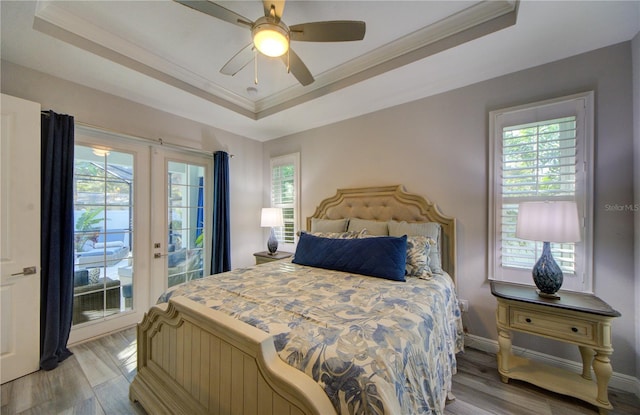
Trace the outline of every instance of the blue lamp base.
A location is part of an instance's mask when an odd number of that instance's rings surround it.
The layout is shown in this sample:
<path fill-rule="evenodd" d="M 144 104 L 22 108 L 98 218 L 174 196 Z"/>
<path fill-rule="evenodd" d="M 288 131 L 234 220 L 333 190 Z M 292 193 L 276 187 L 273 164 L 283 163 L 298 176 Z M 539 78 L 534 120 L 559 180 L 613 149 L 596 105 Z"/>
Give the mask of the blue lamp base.
<path fill-rule="evenodd" d="M 550 244 L 549 242 L 544 242 L 541 256 L 534 266 L 532 273 L 533 279 L 535 284 L 538 289 L 538 295 L 545 298 L 558 299 L 561 297 L 555 293 L 562 287 L 563 280 L 563 274 L 559 266 L 555 261 L 551 253 Z"/>
<path fill-rule="evenodd" d="M 270 234 L 269 238 L 267 242 L 267 246 L 269 255 L 274 255 L 277 251 L 278 245 L 278 241 L 275 235 L 274 229 L 275 228 L 271 227 Z"/>

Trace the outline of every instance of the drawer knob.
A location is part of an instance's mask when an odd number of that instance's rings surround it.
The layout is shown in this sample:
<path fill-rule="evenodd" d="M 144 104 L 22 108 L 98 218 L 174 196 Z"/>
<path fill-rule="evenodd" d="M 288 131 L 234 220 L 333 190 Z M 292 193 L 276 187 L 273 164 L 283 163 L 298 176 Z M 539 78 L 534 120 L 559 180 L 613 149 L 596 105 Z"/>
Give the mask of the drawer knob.
<path fill-rule="evenodd" d="M 531 319 L 530 318 L 526 318 L 525 320 L 527 323 L 531 323 Z"/>
<path fill-rule="evenodd" d="M 571 328 L 572 332 L 577 333 L 578 331 L 579 330 L 575 327 L 573 327 Z"/>

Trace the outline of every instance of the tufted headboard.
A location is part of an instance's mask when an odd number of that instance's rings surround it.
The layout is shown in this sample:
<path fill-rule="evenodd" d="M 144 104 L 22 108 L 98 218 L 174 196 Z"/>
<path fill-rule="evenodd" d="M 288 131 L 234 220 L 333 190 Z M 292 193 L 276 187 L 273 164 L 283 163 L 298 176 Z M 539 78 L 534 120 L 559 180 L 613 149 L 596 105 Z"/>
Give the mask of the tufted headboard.
<path fill-rule="evenodd" d="M 442 260 L 442 267 L 456 282 L 456 233 L 455 218 L 445 216 L 439 210 L 437 206 L 419 195 L 407 193 L 401 185 L 373 187 L 346 189 L 338 189 L 336 195 L 321 201 L 313 215 L 307 218 L 307 230 L 311 230 L 311 218 L 331 219 L 355 218 L 380 221 L 435 222 L 440 223 L 442 231 L 440 245 Z"/>

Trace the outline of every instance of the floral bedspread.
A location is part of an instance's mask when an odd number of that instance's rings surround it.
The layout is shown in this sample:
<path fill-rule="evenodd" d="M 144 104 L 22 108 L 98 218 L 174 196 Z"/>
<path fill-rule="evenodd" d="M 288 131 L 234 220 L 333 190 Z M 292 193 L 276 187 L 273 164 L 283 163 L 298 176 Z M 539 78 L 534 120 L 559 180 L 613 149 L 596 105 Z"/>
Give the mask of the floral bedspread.
<path fill-rule="evenodd" d="M 436 274 L 430 279 L 408 278 L 406 282 L 396 282 L 378 278 L 302 266 L 285 261 L 276 261 L 249 268 L 238 269 L 174 287 L 160 298 L 160 302 L 167 302 L 171 296 L 183 296 L 233 316 L 274 336 L 276 349 L 284 361 L 304 372 L 323 387 L 337 411 L 342 414 L 442 414 L 456 365 L 455 354 L 463 348 L 462 323 L 457 299 L 450 276 Z"/>

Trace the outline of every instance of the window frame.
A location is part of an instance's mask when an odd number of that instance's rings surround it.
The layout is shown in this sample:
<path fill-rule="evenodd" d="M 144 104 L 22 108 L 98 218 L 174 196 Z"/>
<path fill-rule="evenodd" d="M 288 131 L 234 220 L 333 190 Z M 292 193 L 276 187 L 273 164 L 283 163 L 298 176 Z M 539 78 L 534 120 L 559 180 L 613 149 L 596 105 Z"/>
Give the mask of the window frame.
<path fill-rule="evenodd" d="M 293 243 L 283 242 L 281 229 L 275 229 L 279 245 L 279 249 L 289 250 L 294 251 L 297 243 L 300 226 L 300 153 L 297 152 L 270 158 L 269 181 L 270 185 L 269 189 L 270 207 L 291 208 L 293 209 L 293 239 Z M 288 204 L 279 204 L 274 202 L 273 181 L 273 171 L 275 167 L 287 165 L 293 165 L 294 171 L 294 189 L 293 202 Z"/>
<path fill-rule="evenodd" d="M 489 112 L 489 182 L 488 197 L 489 201 L 488 234 L 488 279 L 533 285 L 530 269 L 521 269 L 501 266 L 502 206 L 502 134 L 505 127 L 545 121 L 568 116 L 576 116 L 576 182 L 575 197 L 581 222 L 582 240 L 576 244 L 576 274 L 566 275 L 562 289 L 581 292 L 593 293 L 593 215 L 594 185 L 593 175 L 594 165 L 594 91 L 587 92 L 496 110 Z"/>

